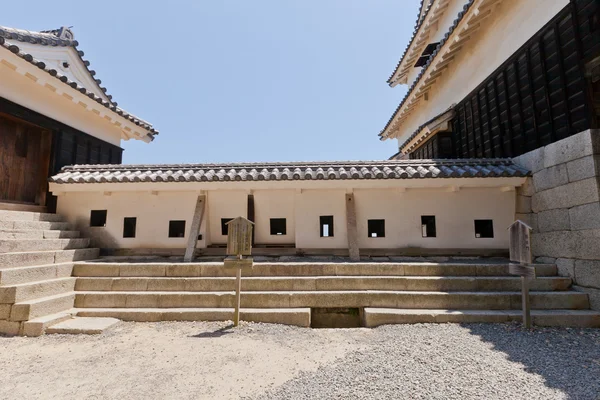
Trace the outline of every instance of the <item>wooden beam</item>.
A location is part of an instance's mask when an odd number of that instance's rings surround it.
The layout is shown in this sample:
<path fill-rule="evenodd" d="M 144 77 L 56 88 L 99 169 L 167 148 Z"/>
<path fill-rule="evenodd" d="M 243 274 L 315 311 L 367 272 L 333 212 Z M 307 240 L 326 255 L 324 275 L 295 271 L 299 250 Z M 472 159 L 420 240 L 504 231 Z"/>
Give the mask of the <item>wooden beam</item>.
<path fill-rule="evenodd" d="M 191 224 L 189 237 L 184 257 L 184 262 L 192 262 L 194 258 L 194 254 L 196 249 L 197 243 L 204 212 L 205 211 L 206 197 L 205 195 L 199 195 L 197 199 L 194 216 Z"/>
<path fill-rule="evenodd" d="M 346 218 L 347 226 L 348 246 L 350 259 L 353 261 L 360 261 L 360 255 L 358 243 L 357 224 L 356 217 L 355 198 L 353 193 L 345 194 L 346 200 Z"/>

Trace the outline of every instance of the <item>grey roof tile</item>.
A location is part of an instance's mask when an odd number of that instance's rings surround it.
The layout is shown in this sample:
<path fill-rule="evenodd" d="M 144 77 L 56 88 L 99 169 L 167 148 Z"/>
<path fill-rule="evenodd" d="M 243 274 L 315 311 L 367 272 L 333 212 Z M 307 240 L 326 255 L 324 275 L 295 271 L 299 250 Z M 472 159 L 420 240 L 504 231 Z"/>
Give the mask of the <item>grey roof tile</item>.
<path fill-rule="evenodd" d="M 493 178 L 498 177 L 525 177 L 530 175 L 529 171 L 512 163 L 511 159 L 460 159 L 458 160 L 410 160 L 317 162 L 206 164 L 120 165 L 77 165 L 64 167 L 58 174 L 50 178 L 50 182 L 61 184 L 80 183 L 101 183 L 108 182 L 123 183 L 146 182 L 204 182 L 314 180 L 361 180 L 406 179 L 472 178 L 477 177 Z"/>

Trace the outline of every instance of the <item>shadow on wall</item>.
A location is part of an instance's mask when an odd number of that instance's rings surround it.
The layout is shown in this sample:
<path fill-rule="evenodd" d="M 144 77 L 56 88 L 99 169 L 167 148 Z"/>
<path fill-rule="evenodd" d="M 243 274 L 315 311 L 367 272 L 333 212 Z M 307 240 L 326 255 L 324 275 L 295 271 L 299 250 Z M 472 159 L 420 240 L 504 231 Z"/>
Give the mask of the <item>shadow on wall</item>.
<path fill-rule="evenodd" d="M 85 218 L 77 218 L 75 225 L 75 229 L 81 232 L 82 237 L 90 238 L 90 247 L 99 248 L 118 248 L 119 246 L 118 241 L 112 235 L 108 233 L 105 227 L 90 227 L 90 223 L 89 219 Z"/>
<path fill-rule="evenodd" d="M 524 329 L 518 324 L 495 324 L 496 329 L 490 329 L 490 325 L 478 324 L 468 324 L 463 326 L 483 341 L 493 345 L 493 349 L 505 353 L 510 361 L 522 364 L 525 371 L 543 377 L 547 387 L 557 389 L 564 392 L 571 399 L 598 399 L 600 395 L 600 329 L 552 328 L 536 327 L 530 331 Z"/>

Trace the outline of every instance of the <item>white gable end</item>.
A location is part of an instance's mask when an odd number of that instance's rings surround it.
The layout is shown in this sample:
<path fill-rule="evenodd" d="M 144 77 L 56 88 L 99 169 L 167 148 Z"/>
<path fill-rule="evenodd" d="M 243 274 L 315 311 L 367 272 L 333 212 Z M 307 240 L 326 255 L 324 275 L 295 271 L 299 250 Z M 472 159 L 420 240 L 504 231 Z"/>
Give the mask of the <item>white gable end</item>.
<path fill-rule="evenodd" d="M 37 59 L 45 63 L 49 69 L 55 69 L 59 72 L 95 94 L 105 100 L 110 101 L 104 92 L 99 88 L 97 83 L 90 75 L 86 67 L 83 63 L 73 47 L 69 47 L 47 46 L 36 44 L 14 41 L 14 44 L 19 46 L 23 52 L 29 53 Z M 8 43 L 12 43 L 12 40 L 7 40 Z"/>

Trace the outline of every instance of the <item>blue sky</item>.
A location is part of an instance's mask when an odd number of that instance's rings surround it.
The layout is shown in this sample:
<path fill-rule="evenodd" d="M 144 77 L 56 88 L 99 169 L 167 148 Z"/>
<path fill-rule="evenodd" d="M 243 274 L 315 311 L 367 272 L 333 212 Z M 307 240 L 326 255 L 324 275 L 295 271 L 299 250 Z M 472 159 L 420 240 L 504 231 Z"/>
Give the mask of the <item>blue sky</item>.
<path fill-rule="evenodd" d="M 306 0 L 128 1 L 76 2 L 70 7 L 46 1 L 32 0 L 4 4 L 0 25 L 31 30 L 53 29 L 63 25 L 72 26 L 76 37 L 97 75 L 120 106 L 152 123 L 161 133 L 153 143 L 123 142 L 125 163 L 160 163 L 385 159 L 397 151 L 397 141 L 379 141 L 378 134 L 406 92 L 406 86 L 391 88 L 385 83 L 410 38 L 416 17 L 419 0 Z"/>

